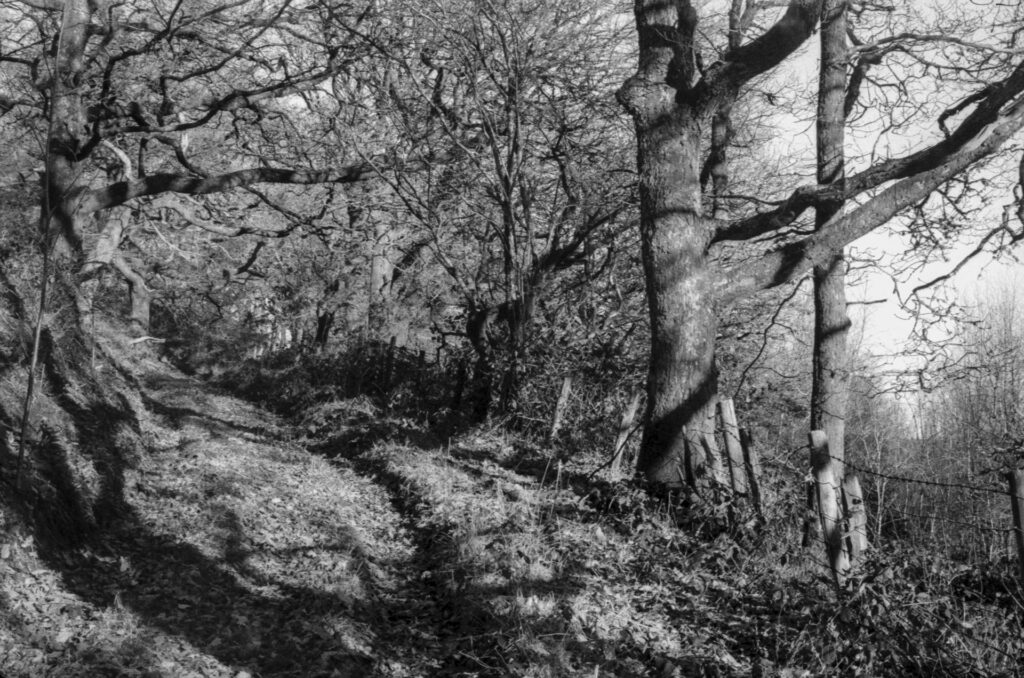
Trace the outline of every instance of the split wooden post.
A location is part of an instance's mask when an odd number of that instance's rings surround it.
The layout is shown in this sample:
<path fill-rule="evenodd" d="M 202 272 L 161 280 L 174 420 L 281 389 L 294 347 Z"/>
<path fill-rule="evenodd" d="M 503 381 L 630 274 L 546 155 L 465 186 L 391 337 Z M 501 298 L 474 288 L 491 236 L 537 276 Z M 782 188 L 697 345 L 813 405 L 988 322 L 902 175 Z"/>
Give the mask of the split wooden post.
<path fill-rule="evenodd" d="M 624 411 L 619 423 L 619 426 L 609 472 L 611 477 L 616 480 L 619 476 L 621 471 L 621 461 L 629 436 L 633 429 L 635 418 L 643 395 L 643 391 L 637 390 Z"/>
<path fill-rule="evenodd" d="M 1016 542 L 1021 583 L 1024 584 L 1024 469 L 1018 469 L 1007 474 Z"/>
<path fill-rule="evenodd" d="M 716 490 L 729 487 L 727 471 L 724 467 L 721 454 L 714 436 L 710 433 L 705 433 L 701 438 L 701 443 L 703 447 L 707 464 L 711 470 L 712 482 Z"/>
<path fill-rule="evenodd" d="M 557 400 L 547 438 L 548 444 L 551 444 L 556 438 L 562 424 L 564 413 L 568 403 L 571 392 L 573 380 L 572 375 L 567 375 L 563 379 L 559 396 Z"/>
<path fill-rule="evenodd" d="M 747 474 L 747 479 L 751 500 L 758 515 L 762 517 L 762 501 L 760 489 L 761 467 L 758 453 L 753 443 L 752 436 L 747 428 L 742 428 L 738 431 L 743 454 L 744 464 Z"/>
<path fill-rule="evenodd" d="M 810 458 L 817 502 L 817 508 L 830 567 L 837 587 L 842 588 L 849 569 L 848 555 L 844 549 L 842 529 L 842 517 L 840 511 L 838 492 L 833 473 L 831 456 L 829 452 L 827 436 L 824 431 L 816 430 L 809 433 L 810 451 Z"/>
<path fill-rule="evenodd" d="M 684 461 L 684 476 L 686 483 L 698 490 L 707 476 L 707 461 L 704 448 L 699 438 L 695 436 L 691 430 L 686 430 L 685 434 Z"/>
<path fill-rule="evenodd" d="M 729 398 L 721 398 L 718 403 L 718 411 L 722 426 L 732 491 L 738 495 L 746 495 L 747 487 L 743 450 L 740 438 L 738 424 L 733 401 Z"/>
<path fill-rule="evenodd" d="M 844 512 L 848 525 L 848 533 L 846 543 L 851 563 L 856 561 L 862 552 L 867 549 L 868 545 L 866 532 L 867 528 L 867 519 L 865 506 L 859 478 L 856 474 L 849 474 L 842 481 L 842 497 Z"/>

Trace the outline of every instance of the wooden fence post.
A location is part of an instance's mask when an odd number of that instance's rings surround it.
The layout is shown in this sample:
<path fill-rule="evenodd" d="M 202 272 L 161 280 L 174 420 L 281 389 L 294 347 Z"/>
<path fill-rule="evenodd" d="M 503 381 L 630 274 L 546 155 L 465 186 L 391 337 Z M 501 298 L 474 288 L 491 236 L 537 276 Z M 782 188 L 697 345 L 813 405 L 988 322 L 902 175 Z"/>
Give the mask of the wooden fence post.
<path fill-rule="evenodd" d="M 849 569 L 848 555 L 844 549 L 839 499 L 832 468 L 832 460 L 829 452 L 827 436 L 824 431 L 816 430 L 809 433 L 811 463 L 817 502 L 817 508 L 830 567 L 837 587 L 842 588 Z"/>
<path fill-rule="evenodd" d="M 705 456 L 703 456 L 703 449 L 699 441 L 692 436 L 689 431 L 684 431 L 684 438 L 686 443 L 683 449 L 683 477 L 687 483 L 694 489 L 698 489 L 698 484 L 703 476 L 707 471 L 705 467 Z"/>
<path fill-rule="evenodd" d="M 721 419 L 732 490 L 734 494 L 743 495 L 747 494 L 747 486 L 743 450 L 739 434 L 739 429 L 733 401 L 729 398 L 721 398 L 718 403 L 718 412 Z"/>
<path fill-rule="evenodd" d="M 1009 485 L 1009 491 L 1017 550 L 1019 571 L 1022 585 L 1024 582 L 1024 469 L 1018 469 L 1007 474 Z"/>
<path fill-rule="evenodd" d="M 565 410 L 567 406 L 572 387 L 573 379 L 571 375 L 567 375 L 563 379 L 559 396 L 557 400 L 547 438 L 548 445 L 555 440 L 561 426 Z"/>
<path fill-rule="evenodd" d="M 686 482 L 699 491 L 707 472 L 707 460 L 701 441 L 688 430 L 685 434 L 684 461 L 684 477 Z"/>
<path fill-rule="evenodd" d="M 621 461 L 629 436 L 632 431 L 636 415 L 643 393 L 644 392 L 638 389 L 624 411 L 620 421 L 614 449 L 613 453 L 613 457 L 609 472 L 612 479 L 616 479 L 619 477 L 621 468 Z"/>
<path fill-rule="evenodd" d="M 729 487 L 727 472 L 724 467 L 722 457 L 715 439 L 714 435 L 706 432 L 701 438 L 701 443 L 704 451 L 706 462 L 711 469 L 712 483 L 717 491 L 723 488 Z"/>
<path fill-rule="evenodd" d="M 849 474 L 842 481 L 842 497 L 844 512 L 848 525 L 848 533 L 846 544 L 851 562 L 856 561 L 861 553 L 866 549 L 868 545 L 866 532 L 867 528 L 867 520 L 866 511 L 859 479 L 856 474 Z"/>
<path fill-rule="evenodd" d="M 750 496 L 757 514 L 762 517 L 762 502 L 760 489 L 761 467 L 758 453 L 753 443 L 752 436 L 747 428 L 740 428 L 739 435 L 743 454 L 744 464 L 747 474 L 747 478 Z"/>

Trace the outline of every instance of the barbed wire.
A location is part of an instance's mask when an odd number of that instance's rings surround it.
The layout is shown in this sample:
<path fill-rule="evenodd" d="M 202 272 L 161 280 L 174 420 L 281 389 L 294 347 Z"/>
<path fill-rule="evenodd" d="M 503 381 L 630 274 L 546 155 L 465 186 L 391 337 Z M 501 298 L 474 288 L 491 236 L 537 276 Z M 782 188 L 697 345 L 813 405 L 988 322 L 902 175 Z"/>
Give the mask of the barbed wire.
<path fill-rule="evenodd" d="M 831 459 L 842 462 L 849 468 L 859 472 L 894 481 L 934 487 L 966 490 L 986 493 L 1002 497 L 1011 497 L 1016 496 L 1007 490 L 961 483 L 936 481 L 882 472 L 859 465 L 829 454 Z M 1016 532 L 1014 527 L 1000 528 L 947 517 L 940 514 L 921 514 L 891 506 L 887 506 L 879 509 L 882 513 L 926 520 L 934 520 L 948 524 L 988 532 L 1004 534 Z M 773 466 L 797 476 L 809 479 L 809 472 L 802 471 L 787 462 L 777 459 L 764 459 L 761 463 Z M 808 445 L 790 450 L 796 452 L 809 449 Z"/>
<path fill-rule="evenodd" d="M 918 478 L 875 470 L 829 454 L 830 459 L 843 463 L 847 467 L 859 472 L 893 481 L 937 487 L 981 492 L 1001 496 L 1014 496 L 1008 490 L 962 483 L 937 481 Z M 809 471 L 803 471 L 784 461 L 777 459 L 768 458 L 761 460 L 763 464 L 776 467 L 802 477 L 806 477 Z M 789 451 L 792 453 L 809 449 L 808 444 Z"/>
<path fill-rule="evenodd" d="M 937 514 L 920 514 L 891 507 L 886 507 L 879 510 L 884 516 L 885 513 L 896 514 L 907 517 L 930 520 L 934 520 L 946 523 L 983 531 L 1002 533 L 1011 533 L 1016 530 L 1013 528 L 1004 528 L 981 525 L 981 524 L 958 520 Z"/>
<path fill-rule="evenodd" d="M 987 493 L 1003 496 L 1012 496 L 1009 490 L 954 482 L 944 482 L 888 473 L 867 468 L 833 455 L 829 455 L 832 460 L 840 462 L 846 466 L 859 472 L 886 479 L 901 482 L 936 487 L 964 490 Z"/>

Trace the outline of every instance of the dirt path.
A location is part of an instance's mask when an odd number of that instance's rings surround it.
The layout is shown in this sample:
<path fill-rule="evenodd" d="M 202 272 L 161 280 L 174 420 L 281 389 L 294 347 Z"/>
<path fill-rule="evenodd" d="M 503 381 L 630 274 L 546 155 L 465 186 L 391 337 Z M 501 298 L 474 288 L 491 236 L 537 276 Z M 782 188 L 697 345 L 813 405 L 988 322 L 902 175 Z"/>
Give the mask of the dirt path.
<path fill-rule="evenodd" d="M 423 587 L 412 586 L 420 559 L 408 519 L 396 510 L 391 493 L 345 460 L 328 461 L 291 442 L 289 428 L 273 415 L 180 374 L 160 373 L 143 378 L 145 406 L 154 414 L 143 425 L 150 448 L 125 476 L 127 506 L 124 519 L 76 553 L 42 554 L 42 564 L 5 559 L 4 575 L 28 574 L 32 587 L 4 586 L 2 602 L 9 612 L 0 628 L 2 675 L 234 676 L 317 676 L 420 675 L 405 665 L 409 657 L 418 656 L 436 646 L 425 624 L 416 624 L 420 638 L 411 644 L 398 617 L 423 618 Z"/>
<path fill-rule="evenodd" d="M 644 499 L 596 510 L 556 472 L 553 477 L 527 475 L 519 450 L 500 435 L 473 431 L 443 446 L 410 421 L 380 413 L 367 400 L 331 401 L 297 426 L 163 366 L 141 378 L 147 411 L 141 426 L 148 448 L 124 475 L 125 516 L 80 550 L 39 553 L 27 533 L 0 549 L 0 676 L 177 678 L 499 676 L 562 677 L 677 675 L 750 675 L 745 640 L 710 630 L 746 628 L 751 610 L 742 591 L 722 585 L 706 563 L 720 556 L 642 508 Z M 544 462 L 543 449 L 529 463 Z"/>

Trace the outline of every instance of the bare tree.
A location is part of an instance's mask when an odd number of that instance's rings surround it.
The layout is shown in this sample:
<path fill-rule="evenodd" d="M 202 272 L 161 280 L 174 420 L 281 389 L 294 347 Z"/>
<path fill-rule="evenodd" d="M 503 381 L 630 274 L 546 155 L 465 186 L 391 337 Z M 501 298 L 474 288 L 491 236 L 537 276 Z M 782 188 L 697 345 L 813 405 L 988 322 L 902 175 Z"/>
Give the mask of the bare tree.
<path fill-rule="evenodd" d="M 265 184 L 345 184 L 364 180 L 375 173 L 370 164 L 362 161 L 336 166 L 284 165 L 276 163 L 264 118 L 278 121 L 301 100 L 362 57 L 366 50 L 346 29 L 368 21 L 372 7 L 319 2 L 300 11 L 292 2 L 176 3 L 151 2 L 104 6 L 84 0 L 70 0 L 5 10 L 0 64 L 22 96 L 9 96 L 5 112 L 29 126 L 45 122 L 45 189 L 43 205 L 51 245 L 72 261 L 85 279 L 110 266 L 123 275 L 131 290 L 135 320 L 144 330 L 148 323 L 148 290 L 144 279 L 119 250 L 134 225 L 104 215 L 116 207 L 170 194 L 203 196 Z M 238 140 L 237 152 L 211 140 L 219 137 Z M 178 206 L 196 224 L 195 207 Z M 210 146 L 222 146 L 223 154 L 210 153 Z M 291 161 L 301 160 L 301 153 L 291 153 Z"/>
<path fill-rule="evenodd" d="M 864 169 L 837 181 L 799 186 L 775 208 L 724 221 L 704 214 L 700 178 L 704 136 L 714 115 L 795 54 L 817 28 L 823 2 L 793 0 L 764 32 L 737 47 L 716 48 L 703 42 L 696 3 L 641 0 L 634 5 L 639 42 L 639 70 L 620 88 L 619 99 L 633 117 L 637 138 L 643 256 L 652 333 L 646 421 L 640 466 L 651 480 L 677 484 L 687 439 L 705 432 L 711 424 L 718 379 L 714 356 L 718 308 L 737 298 L 790 281 L 815 266 L 829 267 L 839 249 L 888 222 L 995 152 L 1024 126 L 1024 65 L 1013 62 L 1013 47 L 985 45 L 974 51 L 976 72 L 985 74 L 989 83 L 961 102 L 949 100 L 945 124 L 955 117 L 960 121 L 937 141 L 902 156 L 883 157 Z M 714 244 L 730 241 L 749 241 L 788 231 L 809 208 L 856 199 L 857 204 L 822 223 L 813 233 L 793 232 L 754 261 L 740 266 L 719 266 L 711 255 Z M 708 65 L 702 57 L 703 49 L 717 49 L 717 58 Z M 893 35 L 902 49 L 913 52 L 917 44 Z M 1004 16 L 985 18 L 1000 22 L 1016 11 L 1010 7 Z M 731 7 L 742 10 L 746 3 L 735 0 Z"/>
<path fill-rule="evenodd" d="M 419 20 L 408 42 L 416 49 L 388 51 L 387 57 L 401 64 L 392 78 L 392 115 L 406 145 L 431 149 L 436 161 L 434 171 L 415 176 L 398 174 L 391 186 L 429 237 L 431 251 L 467 309 L 466 335 L 475 353 L 475 417 L 485 418 L 496 394 L 500 410 L 513 410 L 534 317 L 559 275 L 574 267 L 596 272 L 616 236 L 629 226 L 626 216 L 633 180 L 627 170 L 628 136 L 612 98 L 618 61 L 606 49 L 618 39 L 609 12 L 569 2 L 518 1 L 453 3 L 409 10 Z"/>

